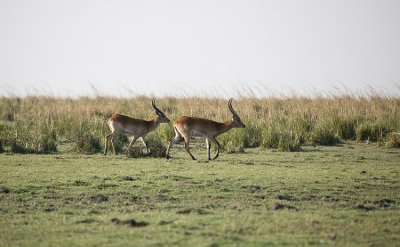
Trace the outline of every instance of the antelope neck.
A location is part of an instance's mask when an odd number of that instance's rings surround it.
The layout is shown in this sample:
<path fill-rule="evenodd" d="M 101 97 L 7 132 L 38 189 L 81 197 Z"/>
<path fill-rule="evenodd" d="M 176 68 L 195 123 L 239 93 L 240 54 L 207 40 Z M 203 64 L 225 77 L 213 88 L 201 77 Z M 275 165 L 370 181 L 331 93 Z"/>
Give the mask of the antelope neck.
<path fill-rule="evenodd" d="M 232 128 L 232 124 L 233 120 L 228 120 L 222 123 L 222 127 L 221 129 L 222 133 L 223 133 L 231 129 Z"/>
<path fill-rule="evenodd" d="M 153 119 L 145 122 L 149 123 L 147 125 L 147 126 L 149 130 L 153 130 L 160 124 L 160 120 L 159 122 L 157 117 Z"/>

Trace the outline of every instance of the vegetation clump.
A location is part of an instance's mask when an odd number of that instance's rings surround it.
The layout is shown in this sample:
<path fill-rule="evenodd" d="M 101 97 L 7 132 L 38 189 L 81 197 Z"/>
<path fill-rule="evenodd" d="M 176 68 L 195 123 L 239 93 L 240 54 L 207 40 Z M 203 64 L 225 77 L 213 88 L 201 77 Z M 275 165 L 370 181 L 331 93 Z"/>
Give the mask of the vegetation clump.
<path fill-rule="evenodd" d="M 334 145 L 338 143 L 339 143 L 340 139 L 339 138 L 335 132 L 335 130 L 331 124 L 327 122 L 323 121 L 316 123 L 310 135 L 310 140 L 313 144 L 324 145 Z"/>
<path fill-rule="evenodd" d="M 399 148 L 397 134 L 400 130 L 400 98 L 381 96 L 360 97 L 344 95 L 345 96 L 307 98 L 306 97 L 270 98 L 259 99 L 250 97 L 237 99 L 237 111 L 246 125 L 246 129 L 236 129 L 228 131 L 218 138 L 223 150 L 229 153 L 242 153 L 247 148 L 263 147 L 287 151 L 298 151 L 303 144 L 326 145 L 335 145 L 342 141 L 351 140 L 383 143 L 383 146 Z M 106 97 L 67 99 L 48 97 L 0 97 L 0 152 L 27 153 L 57 153 L 61 142 L 69 142 L 72 146 L 69 151 L 87 154 L 100 153 L 104 148 L 104 137 L 111 132 L 106 123 L 106 117 L 113 113 L 119 113 L 141 119 L 151 119 L 155 114 L 149 105 L 151 98 L 140 96 L 135 98 L 123 99 Z M 228 120 L 231 116 L 224 99 L 190 98 L 180 98 L 167 97 L 158 99 L 159 104 L 165 106 L 165 112 L 172 121 L 183 115 L 205 118 L 220 122 Z M 146 154 L 142 148 L 134 148 L 128 151 L 130 157 L 162 157 L 165 147 L 174 136 L 173 121 L 171 123 L 162 125 L 152 132 L 154 136 L 148 139 L 150 153 Z M 125 136 L 120 136 L 116 146 L 117 151 L 123 150 L 130 140 Z"/>
<path fill-rule="evenodd" d="M 148 153 L 147 151 L 143 144 L 138 142 L 137 144 L 132 146 L 126 153 L 128 157 L 133 158 L 143 157 L 164 158 L 165 158 L 166 149 L 166 144 L 162 142 L 158 135 L 154 133 L 150 133 L 146 138 L 147 148 L 148 146 Z"/>
<path fill-rule="evenodd" d="M 385 145 L 389 148 L 400 148 L 400 133 L 391 132 L 391 133 L 387 135 Z"/>
<path fill-rule="evenodd" d="M 375 142 L 383 138 L 383 137 L 385 133 L 385 128 L 384 128 L 377 123 L 371 122 L 365 122 L 356 127 L 356 137 L 357 141 L 364 141 L 366 140 Z"/>

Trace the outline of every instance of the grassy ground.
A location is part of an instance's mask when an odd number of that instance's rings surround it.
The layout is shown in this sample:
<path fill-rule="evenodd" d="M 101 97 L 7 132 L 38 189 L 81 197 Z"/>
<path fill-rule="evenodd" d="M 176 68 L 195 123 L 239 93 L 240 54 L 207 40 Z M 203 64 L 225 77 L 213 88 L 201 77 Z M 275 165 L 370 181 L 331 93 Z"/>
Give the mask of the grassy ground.
<path fill-rule="evenodd" d="M 216 161 L 206 162 L 206 149 L 193 148 L 193 153 L 199 161 L 191 161 L 180 145 L 173 147 L 170 160 L 148 158 L 130 159 L 125 156 L 80 155 L 72 154 L 42 155 L 0 154 L 0 246 L 264 246 L 268 245 L 365 246 L 398 246 L 400 242 L 400 149 L 378 148 L 376 144 L 370 144 L 349 142 L 330 147 L 305 146 L 301 152 L 280 152 L 262 149 L 246 149 L 243 154 L 222 154 Z"/>

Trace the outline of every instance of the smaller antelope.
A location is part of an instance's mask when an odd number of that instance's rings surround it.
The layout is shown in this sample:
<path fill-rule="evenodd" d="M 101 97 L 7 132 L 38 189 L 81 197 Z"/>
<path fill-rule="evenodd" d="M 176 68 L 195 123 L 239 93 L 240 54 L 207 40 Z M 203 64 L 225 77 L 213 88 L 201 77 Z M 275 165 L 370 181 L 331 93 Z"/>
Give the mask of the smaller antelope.
<path fill-rule="evenodd" d="M 189 149 L 189 143 L 192 135 L 195 136 L 202 136 L 206 138 L 206 144 L 207 148 L 208 160 L 211 160 L 210 153 L 211 146 L 211 142 L 215 144 L 217 149 L 215 155 L 213 159 L 216 159 L 219 155 L 219 151 L 220 145 L 215 138 L 221 134 L 233 128 L 245 128 L 245 126 L 242 122 L 238 114 L 234 110 L 232 106 L 233 97 L 228 102 L 228 107 L 232 114 L 233 114 L 232 119 L 221 123 L 206 119 L 193 117 L 183 116 L 174 122 L 175 137 L 169 144 L 168 148 L 166 152 L 166 158 L 169 159 L 169 152 L 172 146 L 180 141 L 183 136 L 184 140 L 184 146 L 186 151 L 194 161 L 196 159 L 191 153 Z"/>
<path fill-rule="evenodd" d="M 148 153 L 149 152 L 145 137 L 147 134 L 157 128 L 160 123 L 169 123 L 170 121 L 166 115 L 155 105 L 155 99 L 152 100 L 152 105 L 156 112 L 156 118 L 148 121 L 129 117 L 120 114 L 116 114 L 109 118 L 107 122 L 112 133 L 106 136 L 105 142 L 105 146 L 104 155 L 108 154 L 107 153 L 107 143 L 109 139 L 111 139 L 113 148 L 116 155 L 118 154 L 115 148 L 116 142 L 120 134 L 124 134 L 133 135 L 133 138 L 130 142 L 127 150 L 129 150 L 133 143 L 140 137 Z"/>

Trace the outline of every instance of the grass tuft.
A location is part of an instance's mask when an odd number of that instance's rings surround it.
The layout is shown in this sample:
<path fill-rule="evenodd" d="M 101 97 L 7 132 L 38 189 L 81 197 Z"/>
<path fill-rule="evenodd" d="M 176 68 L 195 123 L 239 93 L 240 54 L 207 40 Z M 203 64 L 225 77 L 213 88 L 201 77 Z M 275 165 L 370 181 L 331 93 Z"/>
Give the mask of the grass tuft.
<path fill-rule="evenodd" d="M 331 123 L 324 121 L 320 121 L 318 122 L 317 122 L 313 129 L 311 133 L 310 138 L 311 143 L 321 145 L 334 145 L 340 142 L 339 136 L 337 135 L 336 135 L 334 127 Z"/>
<path fill-rule="evenodd" d="M 70 130 L 70 135 L 74 144 L 74 146 L 72 149 L 73 152 L 81 153 L 86 154 L 91 154 L 96 153 L 101 151 L 100 138 L 96 135 L 95 130 L 96 127 L 92 123 L 88 121 L 85 121 L 79 124 L 77 127 Z"/>
<path fill-rule="evenodd" d="M 357 141 L 364 141 L 366 140 L 375 142 L 383 138 L 385 132 L 385 128 L 383 128 L 380 124 L 372 122 L 366 122 L 359 125 L 356 130 L 356 137 Z"/>
<path fill-rule="evenodd" d="M 147 157 L 158 158 L 165 158 L 166 150 L 166 144 L 162 142 L 156 133 L 150 133 L 146 138 L 149 151 L 149 153 L 147 153 L 147 151 L 142 144 L 143 143 L 138 143 L 137 145 L 133 145 L 127 152 L 127 156 L 131 158 Z"/>
<path fill-rule="evenodd" d="M 389 148 L 400 148 L 400 133 L 391 132 L 391 133 L 387 135 L 385 143 L 385 146 Z"/>

